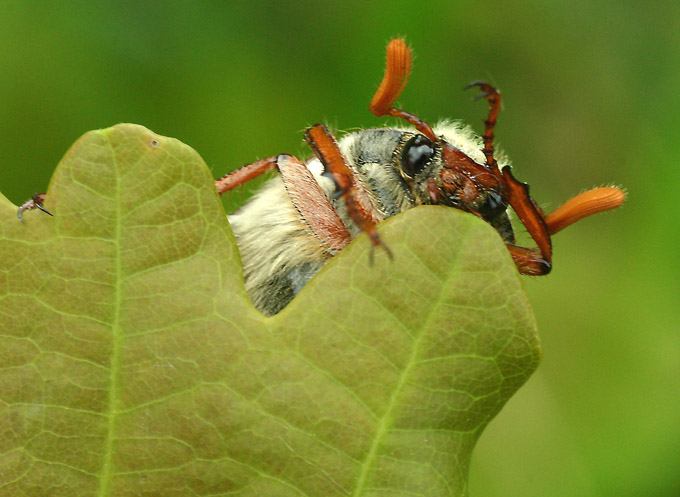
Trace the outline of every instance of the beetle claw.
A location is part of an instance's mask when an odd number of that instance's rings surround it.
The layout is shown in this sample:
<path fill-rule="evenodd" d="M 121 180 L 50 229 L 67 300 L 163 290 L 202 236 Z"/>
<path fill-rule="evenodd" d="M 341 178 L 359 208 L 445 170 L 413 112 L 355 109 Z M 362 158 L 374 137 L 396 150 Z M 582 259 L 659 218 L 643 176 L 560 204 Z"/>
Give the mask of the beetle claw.
<path fill-rule="evenodd" d="M 29 200 L 20 206 L 17 213 L 18 218 L 23 224 L 25 221 L 23 217 L 23 212 L 29 210 L 38 209 L 51 216 L 54 215 L 43 207 L 43 203 L 45 198 L 45 194 L 41 193 L 40 194 L 36 194 Z"/>
<path fill-rule="evenodd" d="M 470 83 L 463 88 L 463 90 L 467 90 L 474 87 L 478 87 L 481 89 L 481 93 L 475 96 L 473 100 L 478 100 L 482 98 L 487 98 L 493 94 L 498 93 L 497 89 L 492 86 L 487 81 L 477 80 Z"/>

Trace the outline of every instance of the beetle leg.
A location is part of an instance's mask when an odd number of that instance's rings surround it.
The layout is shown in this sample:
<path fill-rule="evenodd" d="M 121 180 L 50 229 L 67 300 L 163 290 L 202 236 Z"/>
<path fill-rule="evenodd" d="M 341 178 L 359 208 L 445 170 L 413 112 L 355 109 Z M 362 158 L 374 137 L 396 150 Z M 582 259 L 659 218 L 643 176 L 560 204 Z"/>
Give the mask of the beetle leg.
<path fill-rule="evenodd" d="M 221 195 L 230 190 L 242 185 L 260 175 L 273 170 L 277 165 L 280 156 L 273 156 L 244 166 L 226 175 L 215 181 L 215 185 L 219 194 Z"/>
<path fill-rule="evenodd" d="M 504 182 L 506 199 L 517 215 L 537 245 L 538 251 L 531 249 L 514 250 L 510 244 L 509 248 L 522 274 L 546 274 L 550 271 L 552 258 L 552 247 L 550 233 L 542 211 L 530 197 L 528 185 L 515 179 L 508 165 L 502 169 L 502 177 Z M 526 265 L 530 268 L 525 273 L 522 268 Z"/>
<path fill-rule="evenodd" d="M 350 234 L 327 197 L 310 171 L 303 163 L 293 156 L 284 154 L 268 158 L 245 166 L 215 181 L 218 193 L 222 194 L 262 174 L 277 168 L 281 175 L 283 182 L 291 201 L 311 232 L 330 253 L 334 254 L 343 249 L 351 240 Z"/>
<path fill-rule="evenodd" d="M 36 194 L 29 200 L 23 204 L 18 208 L 17 216 L 22 223 L 24 222 L 23 213 L 24 211 L 36 209 L 36 208 L 51 216 L 54 216 L 42 206 L 45 199 L 45 194 L 43 193 Z"/>
<path fill-rule="evenodd" d="M 588 216 L 619 207 L 625 201 L 626 195 L 621 189 L 614 187 L 603 187 L 587 191 L 576 196 L 566 202 L 546 216 L 535 206 L 525 209 L 527 203 L 520 203 L 515 209 L 519 216 L 538 245 L 539 249 L 531 249 L 508 244 L 508 248 L 517 266 L 520 273 L 530 275 L 543 275 L 549 273 L 551 268 L 551 249 L 550 236 L 558 232 L 572 224 Z M 512 178 L 509 182 L 511 189 L 520 188 L 521 184 Z"/>
<path fill-rule="evenodd" d="M 493 145 L 494 137 L 494 130 L 501 105 L 501 96 L 500 91 L 486 82 L 482 81 L 474 81 L 467 85 L 464 89 L 468 89 L 474 87 L 479 87 L 482 92 L 476 99 L 485 98 L 489 104 L 489 113 L 488 118 L 484 121 L 485 131 L 482 137 L 484 145 L 483 152 L 486 158 L 486 162 L 487 166 L 493 169 L 497 169 L 497 163 L 494 157 L 494 149 Z"/>
<path fill-rule="evenodd" d="M 551 263 L 544 258 L 539 250 L 530 248 L 523 247 L 511 244 L 506 244 L 507 247 L 520 274 L 537 276 L 540 275 L 546 275 L 551 271 L 552 267 Z"/>
<path fill-rule="evenodd" d="M 377 224 L 382 220 L 375 214 L 378 210 L 364 190 L 361 184 L 356 181 L 354 173 L 345 160 L 336 141 L 325 126 L 321 124 L 316 124 L 307 130 L 305 134 L 306 140 L 327 171 L 331 173 L 347 207 L 347 212 L 360 229 L 370 237 L 373 247 L 380 246 L 387 252 L 388 256 L 392 258 L 391 250 L 381 241 L 376 228 Z M 371 260 L 374 253 L 371 252 Z"/>

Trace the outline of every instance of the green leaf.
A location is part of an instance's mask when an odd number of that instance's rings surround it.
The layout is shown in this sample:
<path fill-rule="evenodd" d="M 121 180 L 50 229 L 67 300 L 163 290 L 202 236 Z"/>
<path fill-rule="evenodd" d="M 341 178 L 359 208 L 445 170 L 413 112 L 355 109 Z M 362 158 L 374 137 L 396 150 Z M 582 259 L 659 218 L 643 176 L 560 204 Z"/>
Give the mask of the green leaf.
<path fill-rule="evenodd" d="M 370 266 L 368 240 L 363 235 L 329 263 L 282 313 L 266 319 L 251 306 L 243 287 L 238 252 L 210 174 L 199 155 L 187 146 L 131 124 L 88 133 L 70 149 L 56 170 L 45 202 L 54 218 L 37 211 L 25 212 L 25 225 L 17 220 L 16 207 L 0 195 L 0 495 L 99 496 L 424 496 L 465 495 L 470 453 L 481 431 L 537 366 L 539 351 L 533 315 L 508 252 L 493 229 L 474 217 L 451 208 L 415 208 L 380 225 L 380 233 L 395 255 L 392 262 L 380 249 Z"/>

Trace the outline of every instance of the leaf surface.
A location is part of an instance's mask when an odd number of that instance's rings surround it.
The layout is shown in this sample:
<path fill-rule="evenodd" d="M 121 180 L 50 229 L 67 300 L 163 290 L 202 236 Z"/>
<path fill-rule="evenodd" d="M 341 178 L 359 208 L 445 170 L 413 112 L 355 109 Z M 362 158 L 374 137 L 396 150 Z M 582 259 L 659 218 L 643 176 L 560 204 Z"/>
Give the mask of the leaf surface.
<path fill-rule="evenodd" d="M 470 454 L 480 432 L 536 367 L 540 355 L 534 318 L 513 264 L 500 238 L 486 223 L 452 208 L 420 207 L 382 223 L 380 233 L 395 255 L 392 262 L 378 249 L 373 266 L 369 264 L 369 242 L 362 236 L 331 261 L 280 314 L 266 319 L 251 306 L 243 287 L 238 251 L 207 167 L 195 151 L 174 139 L 159 136 L 142 127 L 128 124 L 88 133 L 73 146 L 56 169 L 45 203 L 53 218 L 36 211 L 25 212 L 26 224 L 17 221 L 16 207 L 0 194 L 0 495 L 99 496 L 417 496 L 465 495 Z"/>

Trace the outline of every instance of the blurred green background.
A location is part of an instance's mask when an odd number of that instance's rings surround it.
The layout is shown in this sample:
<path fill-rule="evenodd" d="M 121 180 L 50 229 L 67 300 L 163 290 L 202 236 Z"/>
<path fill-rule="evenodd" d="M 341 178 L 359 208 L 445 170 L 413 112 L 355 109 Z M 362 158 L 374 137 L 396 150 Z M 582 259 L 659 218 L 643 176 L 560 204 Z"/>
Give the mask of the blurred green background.
<path fill-rule="evenodd" d="M 605 184 L 625 185 L 630 197 L 623 209 L 584 221 L 555 237 L 555 273 L 545 278 L 523 278 L 535 308 L 545 353 L 539 370 L 484 433 L 471 468 L 470 496 L 680 496 L 680 364 L 679 231 L 680 57 L 680 2 L 605 1 L 491 2 L 367 2 L 215 2 L 197 1 L 47 2 L 2 0 L 0 7 L 0 190 L 17 205 L 47 187 L 53 168 L 71 144 L 86 131 L 122 122 L 140 123 L 161 134 L 176 137 L 197 149 L 217 177 L 247 162 L 283 152 L 306 156 L 301 131 L 318 121 L 343 130 L 384 124 L 366 109 L 382 75 L 386 42 L 393 36 L 405 36 L 416 52 L 414 72 L 401 101 L 403 108 L 431 122 L 446 117 L 462 119 L 480 128 L 487 107 L 459 90 L 472 79 L 487 79 L 501 87 L 505 101 L 497 129 L 498 141 L 514 162 L 516 177 L 531 184 L 535 199 L 549 209 L 584 189 Z M 242 202 L 252 187 L 234 192 L 229 201 Z"/>

